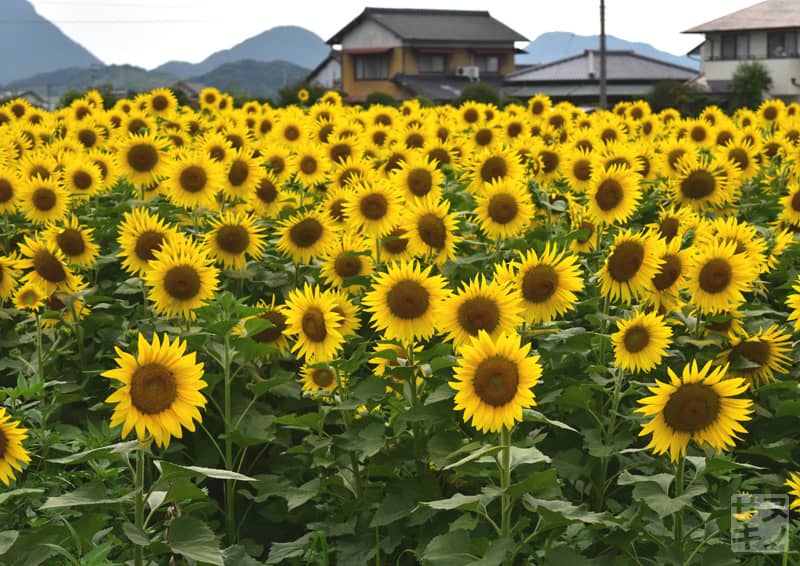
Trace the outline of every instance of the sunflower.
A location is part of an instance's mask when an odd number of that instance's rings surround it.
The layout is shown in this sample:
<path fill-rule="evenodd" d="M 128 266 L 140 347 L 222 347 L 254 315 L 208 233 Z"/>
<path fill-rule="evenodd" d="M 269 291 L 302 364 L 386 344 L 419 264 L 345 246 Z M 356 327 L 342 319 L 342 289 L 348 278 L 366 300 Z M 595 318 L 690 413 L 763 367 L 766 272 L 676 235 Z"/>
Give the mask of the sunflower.
<path fill-rule="evenodd" d="M 659 455 L 669 451 L 671 460 L 676 461 L 685 455 L 688 442 L 693 439 L 699 444 L 707 443 L 718 452 L 732 447 L 738 438 L 737 433 L 746 433 L 740 422 L 751 419 L 753 400 L 733 398 L 747 390 L 748 386 L 743 378 L 724 378 L 727 372 L 727 365 L 711 370 L 711 361 L 698 370 L 697 361 L 693 361 L 685 366 L 680 377 L 669 367 L 670 384 L 656 380 L 656 385 L 648 387 L 653 394 L 638 401 L 643 405 L 634 411 L 654 418 L 643 425 L 639 436 L 653 434 L 647 448 Z"/>
<path fill-rule="evenodd" d="M 212 209 L 216 207 L 216 195 L 224 182 L 224 171 L 219 163 L 215 162 L 202 153 L 198 152 L 178 154 L 165 169 L 166 180 L 162 184 L 166 196 L 174 204 L 188 209 L 201 208 Z"/>
<path fill-rule="evenodd" d="M 715 240 L 697 250 L 691 259 L 687 270 L 688 288 L 692 298 L 692 303 L 703 313 L 717 313 L 737 307 L 745 301 L 743 294 L 750 289 L 758 274 L 756 266 L 752 265 L 744 254 L 736 254 L 736 243 Z"/>
<path fill-rule="evenodd" d="M 222 185 L 222 190 L 229 200 L 239 198 L 243 199 L 256 188 L 261 178 L 261 169 L 255 159 L 247 149 L 240 149 L 231 154 L 230 160 L 226 164 L 226 174 L 225 179 Z"/>
<path fill-rule="evenodd" d="M 209 159 L 224 166 L 229 162 L 235 151 L 230 141 L 226 138 L 224 134 L 218 131 L 212 131 L 203 135 L 195 144 L 196 149 Z"/>
<path fill-rule="evenodd" d="M 251 339 L 260 344 L 276 348 L 281 355 L 288 351 L 288 341 L 286 333 L 287 328 L 286 317 L 283 313 L 280 307 L 276 307 L 275 302 L 275 297 L 273 294 L 270 304 L 260 298 L 253 308 L 257 311 L 256 314 L 245 317 L 238 326 L 234 328 L 233 333 L 238 336 L 245 336 L 246 324 L 251 320 L 260 319 L 268 322 L 270 326 L 247 335 Z"/>
<path fill-rule="evenodd" d="M 89 284 L 85 281 L 80 281 L 71 292 L 57 291 L 44 298 L 45 311 L 40 321 L 43 328 L 51 328 L 55 327 L 61 323 L 68 324 L 84 318 L 88 314 L 90 310 L 85 301 L 84 297 Z"/>
<path fill-rule="evenodd" d="M 37 283 L 33 281 L 28 281 L 14 291 L 13 301 L 14 305 L 18 310 L 34 312 L 37 312 L 44 307 L 47 296 L 47 292 Z"/>
<path fill-rule="evenodd" d="M 148 269 L 151 261 L 155 258 L 155 254 L 167 240 L 178 236 L 178 232 L 174 227 L 167 225 L 163 219 L 144 208 L 136 208 L 124 213 L 123 221 L 118 225 L 118 236 L 117 240 L 121 248 L 118 257 L 123 258 L 122 266 L 129 274 L 136 275 Z"/>
<path fill-rule="evenodd" d="M 469 192 L 476 194 L 483 191 L 487 183 L 498 180 L 504 180 L 522 182 L 524 178 L 524 170 L 520 156 L 516 153 L 507 148 L 494 147 L 483 149 L 475 155 L 467 166 L 470 182 L 467 188 Z"/>
<path fill-rule="evenodd" d="M 583 254 L 591 252 L 596 246 L 597 240 L 596 225 L 584 217 L 584 212 L 576 213 L 571 215 L 571 229 L 576 235 L 570 242 L 570 250 L 576 253 Z"/>
<path fill-rule="evenodd" d="M 598 274 L 601 279 L 601 293 L 612 301 L 619 299 L 628 304 L 646 295 L 650 288 L 652 280 L 658 273 L 663 263 L 662 254 L 663 243 L 651 232 L 639 233 L 634 233 L 626 229 L 618 234 L 605 263 Z"/>
<path fill-rule="evenodd" d="M 469 344 L 462 347 L 460 360 L 454 371 L 454 380 L 448 384 L 455 390 L 455 409 L 464 411 L 464 422 L 470 422 L 477 429 L 484 432 L 498 432 L 503 428 L 510 429 L 522 419 L 522 410 L 536 405 L 532 389 L 541 377 L 542 371 L 538 356 L 528 356 L 531 344 L 522 344 L 518 334 L 502 334 L 495 340 L 482 330 Z"/>
<path fill-rule="evenodd" d="M 674 239 L 680 243 L 687 232 L 698 225 L 700 218 L 690 208 L 684 207 L 674 206 L 670 208 L 665 207 L 660 210 L 658 222 L 647 226 L 657 231 L 660 237 L 664 239 L 667 243 L 671 243 Z"/>
<path fill-rule="evenodd" d="M 297 149 L 297 152 L 289 159 L 289 167 L 294 171 L 295 179 L 306 187 L 312 187 L 326 181 L 331 164 L 327 157 L 318 144 L 311 143 L 307 143 Z"/>
<path fill-rule="evenodd" d="M 12 169 L 0 168 L 0 214 L 7 213 L 12 213 L 16 211 L 19 197 L 19 192 L 22 182 L 18 175 Z"/>
<path fill-rule="evenodd" d="M 110 189 L 116 185 L 120 169 L 115 155 L 111 153 L 107 153 L 98 149 L 93 149 L 88 153 L 88 157 L 91 162 L 98 167 L 101 174 L 100 179 L 100 184 L 97 191 L 101 192 Z"/>
<path fill-rule="evenodd" d="M 370 276 L 373 270 L 373 260 L 370 256 L 370 243 L 361 236 L 356 234 L 345 233 L 337 244 L 324 259 L 321 268 L 320 274 L 328 283 L 337 288 L 346 288 L 356 294 L 365 287 L 361 284 L 352 282 L 352 278 Z"/>
<path fill-rule="evenodd" d="M 678 164 L 678 173 L 672 180 L 672 193 L 674 201 L 698 211 L 711 207 L 721 207 L 731 201 L 733 189 L 730 182 L 735 176 L 735 167 L 729 162 L 698 153 L 691 157 L 683 157 Z"/>
<path fill-rule="evenodd" d="M 356 336 L 361 324 L 358 309 L 351 301 L 346 291 L 328 289 L 323 294 L 332 299 L 333 305 L 333 311 L 340 316 L 338 331 L 343 337 Z"/>
<path fill-rule="evenodd" d="M 381 180 L 375 180 L 371 182 L 361 182 L 354 185 L 343 206 L 343 212 L 347 220 L 349 228 L 355 232 L 360 232 L 370 237 L 379 238 L 388 234 L 399 221 L 403 204 L 400 193 L 388 182 Z"/>
<path fill-rule="evenodd" d="M 447 338 L 452 341 L 456 350 L 467 343 L 481 331 L 485 331 L 494 340 L 504 333 L 512 334 L 522 321 L 521 315 L 524 310 L 519 295 L 508 293 L 506 287 L 499 282 L 487 283 L 482 275 L 462 285 L 460 290 L 446 299 L 443 305 L 440 326 L 441 330 L 447 334 Z"/>
<path fill-rule="evenodd" d="M 32 180 L 37 177 L 45 181 L 52 180 L 56 177 L 57 170 L 59 165 L 55 157 L 48 152 L 40 151 L 26 153 L 18 163 L 19 171 L 20 176 L 25 180 Z"/>
<path fill-rule="evenodd" d="M 37 176 L 22 184 L 19 191 L 18 207 L 28 221 L 36 225 L 40 225 L 61 220 L 66 216 L 70 206 L 70 197 L 53 179 L 45 180 Z"/>
<path fill-rule="evenodd" d="M 680 239 L 674 238 L 662 248 L 662 258 L 663 262 L 655 276 L 651 279 L 652 291 L 648 296 L 648 303 L 659 309 L 675 310 L 681 303 L 680 293 L 686 282 L 686 269 L 689 261 L 688 252 L 680 250 Z"/>
<path fill-rule="evenodd" d="M 262 162 L 271 173 L 277 178 L 278 182 L 282 184 L 289 180 L 293 170 L 289 166 L 290 155 L 289 150 L 279 145 L 272 144 L 261 148 L 261 158 Z"/>
<path fill-rule="evenodd" d="M 575 148 L 567 153 L 564 157 L 563 168 L 563 175 L 571 187 L 578 192 L 584 192 L 589 186 L 590 180 L 592 176 L 592 159 L 590 151 L 583 148 Z"/>
<path fill-rule="evenodd" d="M 402 194 L 405 201 L 411 201 L 431 195 L 437 201 L 441 196 L 441 186 L 444 180 L 444 176 L 431 159 L 422 155 L 414 154 L 408 160 L 401 163 L 399 168 L 393 171 L 391 178 L 393 184 Z"/>
<path fill-rule="evenodd" d="M 409 343 L 419 339 L 426 339 L 433 335 L 436 329 L 436 321 L 441 315 L 442 302 L 448 294 L 445 288 L 445 281 L 441 276 L 431 274 L 432 266 L 423 269 L 415 262 L 390 263 L 386 272 L 377 275 L 374 280 L 373 289 L 364 295 L 362 303 L 372 315 L 371 319 L 372 325 L 388 339 Z"/>
<path fill-rule="evenodd" d="M 308 264 L 314 258 L 322 257 L 328 254 L 337 241 L 336 233 L 330 221 L 321 213 L 317 211 L 309 211 L 295 214 L 284 221 L 278 231 L 280 236 L 276 246 L 285 255 L 289 255 L 296 264 Z"/>
<path fill-rule="evenodd" d="M 42 234 L 43 238 L 60 249 L 69 263 L 86 267 L 93 266 L 99 254 L 99 247 L 95 242 L 93 236 L 94 229 L 80 224 L 77 217 L 73 215 L 60 226 L 52 226 Z"/>
<path fill-rule="evenodd" d="M 302 111 L 296 108 L 292 109 L 286 109 L 277 116 L 277 122 L 272 131 L 275 143 L 291 147 L 298 146 L 304 143 L 310 137 L 306 122 L 306 118 Z"/>
<path fill-rule="evenodd" d="M 661 158 L 660 169 L 665 176 L 674 177 L 680 173 L 680 161 L 685 158 L 692 160 L 697 160 L 697 150 L 693 145 L 686 141 L 681 139 L 673 139 L 662 143 L 661 148 L 662 160 Z"/>
<path fill-rule="evenodd" d="M 68 291 L 74 289 L 78 283 L 78 279 L 67 266 L 64 255 L 56 244 L 45 241 L 40 234 L 33 238 L 25 236 L 24 243 L 19 244 L 19 250 L 23 257 L 17 262 L 17 267 L 23 270 L 30 270 L 23 277 L 23 282 L 31 282 L 40 287 L 46 295 L 58 290 Z"/>
<path fill-rule="evenodd" d="M 577 300 L 576 294 L 582 291 L 584 286 L 580 267 L 576 256 L 567 255 L 565 251 L 559 251 L 554 244 L 548 243 L 540 255 L 533 249 L 508 268 L 498 271 L 497 280 L 509 285 L 509 289 L 521 298 L 524 309 L 523 317 L 525 322 L 537 324 L 549 322 L 573 308 Z"/>
<path fill-rule="evenodd" d="M 706 246 L 713 238 L 723 242 L 735 243 L 736 253 L 744 255 L 750 263 L 758 269 L 759 273 L 767 272 L 767 242 L 760 234 L 756 227 L 745 221 L 740 221 L 733 217 L 726 217 L 713 220 L 707 224 L 709 231 L 698 231 L 694 241 L 696 247 Z"/>
<path fill-rule="evenodd" d="M 486 236 L 493 240 L 501 238 L 511 238 L 519 236 L 524 232 L 534 215 L 534 207 L 525 186 L 517 182 L 499 180 L 485 184 L 485 191 L 475 196 L 476 204 L 475 211 L 478 222 Z"/>
<path fill-rule="evenodd" d="M 17 285 L 17 279 L 21 272 L 18 266 L 17 259 L 14 257 L 0 256 L 0 301 L 9 299 L 12 295 Z"/>
<path fill-rule="evenodd" d="M 412 259 L 412 255 L 409 249 L 409 240 L 407 236 L 407 231 L 401 227 L 395 227 L 388 235 L 380 240 L 380 257 L 385 261 L 406 261 Z"/>
<path fill-rule="evenodd" d="M 283 192 L 279 187 L 279 182 L 272 172 L 266 171 L 261 171 L 259 175 L 259 179 L 256 185 L 245 198 L 252 211 L 258 216 L 272 218 L 276 217 L 281 209 L 284 198 Z"/>
<path fill-rule="evenodd" d="M 795 509 L 800 508 L 800 473 L 792 472 L 789 476 L 784 485 L 792 489 L 788 490 L 788 494 L 794 497 L 790 505 L 790 509 Z"/>
<path fill-rule="evenodd" d="M 15 479 L 14 470 L 21 472 L 22 470 L 21 463 L 27 464 L 31 460 L 29 454 L 22 444 L 24 440 L 28 437 L 28 430 L 19 426 L 20 422 L 11 420 L 11 415 L 9 415 L 4 407 L 0 407 L 0 480 L 5 485 L 9 487 L 11 480 Z"/>
<path fill-rule="evenodd" d="M 91 197 L 99 192 L 103 185 L 103 176 L 98 165 L 87 157 L 78 157 L 68 160 L 60 174 L 60 178 L 63 186 L 66 190 L 73 198 L 84 199 Z"/>
<path fill-rule="evenodd" d="M 336 370 L 329 363 L 318 363 L 313 365 L 304 364 L 300 371 L 301 384 L 301 388 L 303 392 L 314 394 L 319 393 L 331 394 L 337 389 L 337 381 Z"/>
<path fill-rule="evenodd" d="M 791 225 L 800 227 L 800 183 L 793 179 L 788 186 L 788 193 L 780 199 L 780 204 L 782 205 L 782 209 L 779 215 L 779 220 Z"/>
<path fill-rule="evenodd" d="M 323 292 L 316 286 L 312 287 L 306 284 L 302 290 L 296 289 L 291 291 L 282 311 L 286 319 L 286 335 L 296 335 L 296 341 L 292 349 L 298 356 L 302 356 L 306 362 L 334 359 L 343 346 L 345 340 L 340 331 L 342 317 L 336 309 L 337 304 L 333 296 Z"/>
<path fill-rule="evenodd" d="M 152 133 L 131 135 L 126 139 L 122 139 L 117 150 L 118 161 L 123 173 L 131 184 L 138 186 L 149 185 L 157 181 L 162 174 L 167 160 L 167 156 L 163 149 L 164 141 L 156 138 Z"/>
<path fill-rule="evenodd" d="M 110 423 L 112 427 L 122 424 L 121 436 L 125 438 L 134 428 L 139 441 L 145 441 L 150 434 L 159 446 L 168 446 L 172 436 L 182 439 L 182 427 L 192 432 L 196 429 L 194 421 L 203 422 L 199 409 L 205 407 L 207 400 L 200 391 L 206 387 L 203 362 L 198 363 L 194 352 L 186 353 L 186 343 L 178 338 L 171 342 L 165 333 L 161 340 L 154 332 L 151 343 L 139 332 L 137 353 L 135 357 L 116 346 L 117 357 L 115 361 L 118 367 L 103 372 L 101 376 L 121 382 L 121 386 L 104 401 L 116 404 Z"/>
<path fill-rule="evenodd" d="M 457 214 L 449 213 L 450 207 L 449 201 L 444 200 L 440 202 L 434 201 L 430 196 L 416 202 L 408 203 L 406 210 L 401 220 L 400 226 L 404 229 L 408 237 L 408 249 L 413 256 L 425 258 L 438 265 L 442 264 L 455 257 L 455 246 L 460 239 L 457 228 Z"/>
<path fill-rule="evenodd" d="M 174 237 L 163 241 L 160 249 L 154 253 L 154 258 L 141 276 L 145 284 L 150 288 L 148 295 L 156 312 L 168 316 L 179 316 L 185 319 L 194 320 L 195 316 L 193 309 L 200 307 L 213 297 L 214 292 L 218 287 L 218 272 L 207 255 L 198 250 L 194 242 L 187 238 Z"/>
<path fill-rule="evenodd" d="M 638 186 L 638 175 L 630 168 L 618 165 L 614 165 L 609 168 L 594 168 L 586 190 L 587 200 L 587 215 L 596 225 L 604 224 L 625 223 L 637 209 L 641 196 L 641 192 Z"/>
<path fill-rule="evenodd" d="M 648 372 L 660 364 L 670 344 L 672 330 L 665 322 L 663 317 L 655 313 L 639 313 L 629 319 L 618 322 L 618 331 L 610 336 L 615 352 L 615 364 L 622 369 L 635 372 Z"/>
<path fill-rule="evenodd" d="M 784 373 L 788 370 L 792 362 L 790 355 L 792 351 L 790 335 L 784 332 L 776 325 L 772 325 L 766 330 L 760 329 L 756 335 L 746 335 L 733 338 L 731 348 L 720 354 L 715 363 L 722 364 L 727 363 L 731 365 L 730 376 L 744 378 L 753 387 L 773 381 L 775 372 Z M 738 369 L 737 364 L 742 359 L 746 364 L 746 368 Z"/>
<path fill-rule="evenodd" d="M 212 256 L 222 263 L 226 269 L 241 270 L 246 269 L 247 256 L 254 260 L 261 259 L 266 245 L 262 227 L 255 224 L 254 218 L 250 215 L 240 211 L 227 210 L 208 222 L 210 229 L 204 236 L 204 241 Z"/>

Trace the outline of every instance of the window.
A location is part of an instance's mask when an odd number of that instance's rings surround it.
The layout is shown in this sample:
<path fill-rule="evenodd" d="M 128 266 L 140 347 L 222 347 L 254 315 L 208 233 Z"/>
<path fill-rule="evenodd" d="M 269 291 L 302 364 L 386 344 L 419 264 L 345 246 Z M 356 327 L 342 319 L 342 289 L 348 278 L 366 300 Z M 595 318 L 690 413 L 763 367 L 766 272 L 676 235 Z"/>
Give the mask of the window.
<path fill-rule="evenodd" d="M 444 73 L 446 69 L 446 55 L 442 54 L 419 54 L 417 57 L 418 69 L 420 73 Z"/>
<path fill-rule="evenodd" d="M 474 63 L 482 73 L 500 73 L 501 55 L 476 55 L 474 58 Z"/>
<path fill-rule="evenodd" d="M 768 32 L 767 37 L 767 48 L 768 58 L 797 57 L 797 35 L 795 30 L 791 31 L 782 31 Z"/>
<path fill-rule="evenodd" d="M 389 78 L 389 54 L 371 54 L 369 55 L 359 55 L 353 57 L 355 76 L 355 80 L 381 80 Z"/>
<path fill-rule="evenodd" d="M 749 58 L 749 35 L 746 33 L 730 33 L 722 35 L 722 49 L 721 58 L 730 60 L 733 59 L 745 59 Z"/>

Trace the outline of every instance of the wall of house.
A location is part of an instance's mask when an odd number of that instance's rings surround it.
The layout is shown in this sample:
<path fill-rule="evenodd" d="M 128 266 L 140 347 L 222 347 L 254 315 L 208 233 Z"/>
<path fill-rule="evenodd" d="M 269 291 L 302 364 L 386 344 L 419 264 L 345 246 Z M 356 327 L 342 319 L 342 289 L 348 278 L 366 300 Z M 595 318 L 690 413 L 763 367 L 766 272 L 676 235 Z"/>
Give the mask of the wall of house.
<path fill-rule="evenodd" d="M 311 81 L 329 89 L 337 89 L 341 88 L 342 74 L 341 62 L 334 60 L 330 60 L 319 70 Z"/>
<path fill-rule="evenodd" d="M 400 47 L 403 41 L 397 36 L 386 28 L 375 22 L 370 20 L 365 20 L 348 32 L 342 39 L 342 50 L 370 48 L 391 47 Z"/>
<path fill-rule="evenodd" d="M 383 92 L 398 98 L 408 97 L 408 93 L 391 80 L 355 80 L 355 74 L 352 55 L 343 52 L 342 59 L 342 89 L 352 101 L 361 101 L 369 94 L 373 92 Z M 403 48 L 397 47 L 391 51 L 389 69 L 389 77 L 393 77 L 402 72 L 403 54 Z"/>
<path fill-rule="evenodd" d="M 473 52 L 470 48 L 458 48 L 448 55 L 447 67 L 445 75 L 455 75 L 457 67 L 474 65 Z M 418 52 L 412 47 L 403 47 L 403 73 L 407 75 L 414 75 L 419 74 L 417 62 Z M 500 74 L 505 75 L 515 70 L 514 59 L 513 54 L 503 55 L 503 61 L 500 68 Z"/>
<path fill-rule="evenodd" d="M 773 87 L 768 94 L 774 96 L 794 100 L 800 99 L 800 87 L 794 86 L 791 81 L 793 77 L 800 83 L 800 58 L 783 58 L 779 59 L 759 59 L 769 69 L 773 82 Z M 714 61 L 702 61 L 701 70 L 705 75 L 707 80 L 713 80 L 730 81 L 738 65 L 743 61 L 735 60 L 718 60 Z"/>

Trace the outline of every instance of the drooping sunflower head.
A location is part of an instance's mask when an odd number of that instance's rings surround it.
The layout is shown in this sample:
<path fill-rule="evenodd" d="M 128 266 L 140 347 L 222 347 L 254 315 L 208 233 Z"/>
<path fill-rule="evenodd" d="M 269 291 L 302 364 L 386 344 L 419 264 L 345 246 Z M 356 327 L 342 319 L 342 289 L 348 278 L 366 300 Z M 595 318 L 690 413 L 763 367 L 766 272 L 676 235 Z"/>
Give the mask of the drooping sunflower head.
<path fill-rule="evenodd" d="M 249 321 L 254 319 L 268 322 L 267 328 L 259 328 L 247 336 L 259 344 L 276 348 L 281 355 L 288 351 L 287 326 L 286 317 L 281 308 L 275 305 L 275 298 L 274 294 L 269 304 L 262 299 L 258 300 L 254 308 L 258 310 L 256 314 L 247 317 L 242 320 L 240 325 L 233 329 L 234 334 L 240 336 L 244 335 Z"/>
<path fill-rule="evenodd" d="M 177 338 L 171 342 L 165 333 L 161 339 L 155 333 L 149 343 L 140 332 L 138 336 L 138 350 L 135 356 L 117 347 L 115 361 L 118 367 L 102 372 L 102 376 L 119 382 L 123 385 L 107 398 L 106 402 L 116 404 L 110 423 L 112 427 L 122 425 L 121 437 L 126 437 L 134 428 L 140 441 L 145 441 L 150 435 L 159 446 L 167 446 L 172 437 L 182 438 L 183 428 L 193 432 L 195 428 L 194 421 L 203 422 L 199 409 L 205 407 L 207 400 L 201 392 L 207 385 L 203 379 L 204 369 L 202 362 L 197 362 L 195 352 L 186 353 L 186 343 Z"/>
<path fill-rule="evenodd" d="M 0 480 L 4 485 L 9 486 L 11 481 L 15 478 L 15 471 L 21 472 L 22 468 L 21 464 L 26 464 L 30 462 L 30 457 L 28 452 L 23 446 L 23 442 L 28 436 L 28 430 L 20 426 L 20 422 L 11 420 L 11 416 L 4 407 L 0 407 Z"/>
<path fill-rule="evenodd" d="M 699 369 L 695 359 L 684 367 L 680 377 L 669 367 L 670 383 L 658 382 L 648 389 L 654 394 L 638 401 L 643 405 L 634 411 L 653 418 L 642 426 L 640 436 L 652 435 L 647 448 L 658 454 L 669 452 L 672 462 L 684 456 L 690 439 L 701 444 L 707 443 L 718 452 L 732 448 L 740 433 L 746 432 L 741 423 L 750 419 L 753 404 L 752 400 L 735 398 L 747 389 L 747 384 L 743 378 L 724 378 L 729 367 L 725 366 L 712 369 L 711 362 Z"/>
<path fill-rule="evenodd" d="M 536 405 L 532 389 L 541 377 L 542 371 L 538 356 L 529 356 L 530 344 L 521 344 L 520 336 L 516 333 L 502 334 L 496 339 L 492 339 L 486 332 L 482 331 L 471 342 L 461 348 L 461 358 L 454 372 L 454 381 L 450 382 L 450 387 L 456 390 L 455 409 L 464 411 L 463 417 L 465 422 L 471 421 L 472 426 L 484 432 L 497 432 L 504 428 L 511 429 L 515 423 L 522 420 L 522 409 Z"/>
<path fill-rule="evenodd" d="M 248 257 L 257 261 L 262 257 L 266 244 L 263 232 L 264 228 L 256 223 L 252 216 L 241 211 L 235 211 L 228 209 L 208 222 L 210 230 L 204 235 L 204 241 L 212 256 L 222 263 L 226 269 L 243 270 L 246 266 Z"/>
<path fill-rule="evenodd" d="M 655 313 L 639 313 L 627 320 L 623 320 L 618 323 L 618 331 L 610 336 L 615 352 L 615 364 L 621 368 L 630 371 L 647 373 L 660 364 L 670 344 L 671 329 L 665 322 L 663 317 Z"/>
<path fill-rule="evenodd" d="M 733 338 L 731 348 L 721 353 L 716 362 L 722 364 L 727 363 L 731 366 L 730 376 L 745 378 L 752 388 L 774 381 L 776 373 L 784 373 L 788 370 L 791 363 L 791 335 L 784 332 L 776 325 L 772 325 L 767 330 L 761 329 L 754 335 L 747 334 Z"/>

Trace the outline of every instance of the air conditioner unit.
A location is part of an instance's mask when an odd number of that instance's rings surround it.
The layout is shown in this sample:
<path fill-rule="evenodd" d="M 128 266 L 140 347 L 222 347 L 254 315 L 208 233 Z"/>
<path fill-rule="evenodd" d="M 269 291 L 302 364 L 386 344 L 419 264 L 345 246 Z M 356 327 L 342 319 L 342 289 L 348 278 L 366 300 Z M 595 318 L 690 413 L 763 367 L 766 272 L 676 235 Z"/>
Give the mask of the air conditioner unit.
<path fill-rule="evenodd" d="M 456 75 L 471 78 L 469 79 L 478 81 L 480 74 L 479 67 L 475 66 L 460 66 L 456 68 Z"/>

